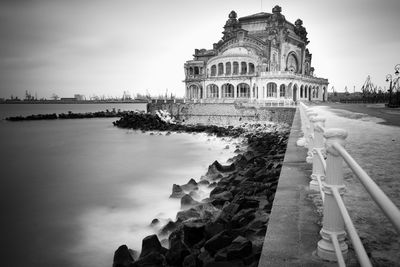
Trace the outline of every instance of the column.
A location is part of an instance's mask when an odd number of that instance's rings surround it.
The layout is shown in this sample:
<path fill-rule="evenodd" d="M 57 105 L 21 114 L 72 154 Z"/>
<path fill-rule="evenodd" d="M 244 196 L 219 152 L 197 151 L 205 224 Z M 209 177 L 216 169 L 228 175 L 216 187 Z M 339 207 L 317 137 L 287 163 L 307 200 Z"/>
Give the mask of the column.
<path fill-rule="evenodd" d="M 322 239 L 318 242 L 317 255 L 326 260 L 333 261 L 337 261 L 337 259 L 332 239 L 332 235 L 337 236 L 338 242 L 344 258 L 346 258 L 348 251 L 348 247 L 344 240 L 346 235 L 344 227 L 344 222 L 338 206 L 332 192 L 332 189 L 339 190 L 341 196 L 343 195 L 345 187 L 343 183 L 343 159 L 332 145 L 332 144 L 336 142 L 344 146 L 345 140 L 347 133 L 344 129 L 329 129 L 325 131 L 324 136 L 326 138 L 327 160 L 327 167 L 326 178 L 323 189 L 325 194 L 323 217 L 323 226 L 320 232 Z"/>
<path fill-rule="evenodd" d="M 325 173 L 323 165 L 318 155 L 318 151 L 325 155 L 324 151 L 324 145 L 323 134 L 325 123 L 325 118 L 319 117 L 311 117 L 311 123 L 313 123 L 314 133 L 314 147 L 312 151 L 313 155 L 312 162 L 313 160 L 312 175 L 311 173 L 310 189 L 318 191 L 320 190 L 318 179 L 322 182 L 325 178 Z"/>

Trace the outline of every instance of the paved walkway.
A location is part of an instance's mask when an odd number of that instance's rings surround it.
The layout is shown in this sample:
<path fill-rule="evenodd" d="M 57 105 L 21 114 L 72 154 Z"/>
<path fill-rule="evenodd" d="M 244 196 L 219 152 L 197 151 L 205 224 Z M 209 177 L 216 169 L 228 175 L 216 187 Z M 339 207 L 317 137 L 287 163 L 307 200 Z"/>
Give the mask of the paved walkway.
<path fill-rule="evenodd" d="M 312 201 L 307 198 L 310 192 L 308 187 L 311 173 L 311 165 L 306 163 L 306 149 L 296 146 L 296 140 L 302 136 L 299 111 L 297 109 L 294 119 L 286 153 L 273 206 L 260 260 L 259 267 L 270 266 L 327 266 L 328 263 L 322 261 L 312 254 L 317 249 L 317 243 L 320 239 L 319 233 L 320 227 L 318 224 L 320 218 Z"/>

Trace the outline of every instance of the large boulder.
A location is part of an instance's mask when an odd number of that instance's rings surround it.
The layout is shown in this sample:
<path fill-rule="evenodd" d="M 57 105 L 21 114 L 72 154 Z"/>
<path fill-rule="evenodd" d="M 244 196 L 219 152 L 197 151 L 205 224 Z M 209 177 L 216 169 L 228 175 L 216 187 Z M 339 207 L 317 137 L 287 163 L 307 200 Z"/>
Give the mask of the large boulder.
<path fill-rule="evenodd" d="M 204 223 L 200 222 L 187 222 L 183 224 L 183 229 L 184 243 L 190 247 L 192 247 L 197 244 L 204 239 L 205 230 L 205 226 Z"/>
<path fill-rule="evenodd" d="M 126 245 L 122 245 L 115 251 L 114 256 L 113 263 L 113 267 L 129 267 L 130 264 L 134 262 L 133 256 L 131 254 L 127 246 Z"/>
<path fill-rule="evenodd" d="M 213 194 L 211 197 L 212 201 L 211 203 L 215 206 L 219 205 L 223 205 L 225 202 L 230 201 L 233 199 L 233 196 L 231 192 L 229 191 L 225 191 L 217 194 Z"/>
<path fill-rule="evenodd" d="M 158 252 L 151 252 L 140 258 L 128 267 L 163 267 L 166 265 L 165 256 Z"/>
<path fill-rule="evenodd" d="M 242 259 L 250 255 L 252 251 L 252 243 L 247 238 L 240 236 L 239 236 L 233 240 L 231 246 L 230 244 L 227 248 L 227 259 L 230 260 L 238 259 Z"/>
<path fill-rule="evenodd" d="M 161 228 L 160 233 L 160 234 L 165 236 L 166 235 L 171 232 L 175 230 L 177 226 L 177 223 L 174 222 L 170 220 L 166 225 Z"/>
<path fill-rule="evenodd" d="M 200 204 L 200 203 L 194 200 L 190 195 L 186 194 L 181 198 L 181 208 L 183 209 L 194 206 Z"/>
<path fill-rule="evenodd" d="M 207 251 L 209 251 L 211 255 L 213 255 L 219 250 L 230 245 L 233 240 L 233 238 L 229 233 L 229 232 L 225 230 L 217 234 L 205 242 L 204 247 Z"/>
<path fill-rule="evenodd" d="M 181 185 L 181 187 L 184 191 L 188 192 L 191 191 L 196 190 L 198 189 L 198 185 L 196 181 L 194 179 L 190 179 L 188 183 L 187 184 Z"/>
<path fill-rule="evenodd" d="M 180 211 L 178 212 L 176 216 L 177 221 L 183 222 L 189 219 L 197 218 L 196 219 L 201 217 L 201 213 L 197 210 L 193 208 L 189 208 L 191 209 Z"/>
<path fill-rule="evenodd" d="M 169 238 L 169 245 L 170 249 L 169 250 L 166 254 L 166 259 L 167 263 L 173 266 L 181 266 L 185 257 L 190 254 L 190 252 L 186 245 L 183 243 L 182 238 L 182 231 L 179 231 L 179 230 L 172 233 Z"/>
<path fill-rule="evenodd" d="M 170 196 L 170 198 L 180 198 L 184 196 L 185 194 L 181 186 L 177 185 L 178 184 L 173 184 L 172 193 Z"/>
<path fill-rule="evenodd" d="M 157 235 L 152 235 L 145 237 L 142 241 L 142 248 L 141 253 L 139 258 L 142 258 L 149 254 L 153 252 L 160 253 L 163 251 L 164 251 L 158 238 Z"/>

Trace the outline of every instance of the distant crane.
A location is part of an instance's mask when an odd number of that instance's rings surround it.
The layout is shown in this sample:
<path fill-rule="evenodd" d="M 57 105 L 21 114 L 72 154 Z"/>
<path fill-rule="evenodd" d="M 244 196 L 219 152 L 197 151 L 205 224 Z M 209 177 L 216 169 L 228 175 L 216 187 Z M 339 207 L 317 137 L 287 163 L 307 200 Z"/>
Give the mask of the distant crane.
<path fill-rule="evenodd" d="M 372 94 L 376 94 L 377 90 L 377 87 L 373 85 L 373 84 L 369 75 L 368 75 L 366 80 L 361 88 L 361 90 L 364 96 L 365 95 Z"/>

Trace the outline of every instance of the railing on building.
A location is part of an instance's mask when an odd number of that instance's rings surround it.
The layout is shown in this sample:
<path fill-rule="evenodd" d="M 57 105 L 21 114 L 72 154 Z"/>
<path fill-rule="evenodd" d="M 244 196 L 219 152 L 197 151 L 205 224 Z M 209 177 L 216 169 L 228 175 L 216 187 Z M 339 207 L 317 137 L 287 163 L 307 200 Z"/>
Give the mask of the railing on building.
<path fill-rule="evenodd" d="M 296 106 L 296 102 L 291 99 L 287 99 L 283 98 L 279 99 L 261 99 L 239 98 L 207 98 L 205 99 L 185 99 L 185 103 L 197 103 L 220 104 L 230 104 L 239 103 L 244 105 L 245 106 L 268 107 L 294 107 Z"/>
<path fill-rule="evenodd" d="M 397 232 L 400 234 L 400 211 L 379 187 L 357 163 L 344 148 L 347 135 L 346 131 L 338 128 L 330 129 L 325 129 L 325 119 L 301 102 L 300 105 L 300 112 L 304 137 L 298 140 L 298 145 L 304 146 L 308 149 L 306 161 L 313 164 L 312 172 L 310 184 L 310 189 L 319 190 L 323 201 L 323 226 L 320 233 L 322 238 L 318 243 L 317 250 L 317 255 L 326 260 L 337 261 L 340 266 L 345 266 L 345 260 L 348 250 L 345 240 L 346 234 L 344 226 L 347 228 L 347 234 L 350 238 L 361 266 L 372 266 L 367 254 L 346 208 L 342 198 L 345 190 L 345 186 L 343 180 L 343 162 L 344 160 L 358 178 L 372 198 L 380 208 L 393 225 Z"/>

